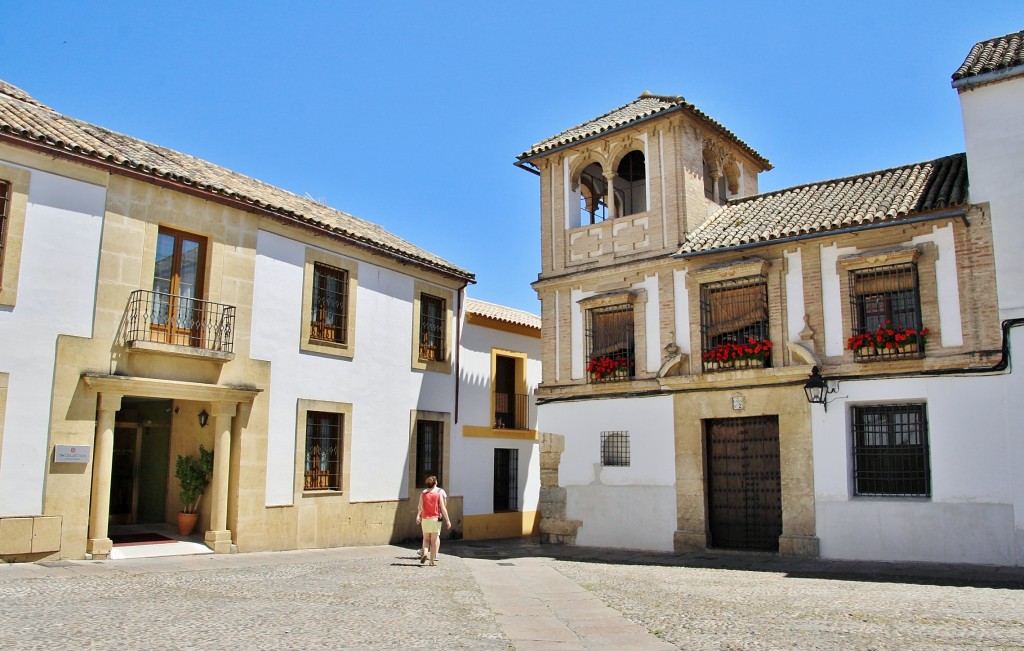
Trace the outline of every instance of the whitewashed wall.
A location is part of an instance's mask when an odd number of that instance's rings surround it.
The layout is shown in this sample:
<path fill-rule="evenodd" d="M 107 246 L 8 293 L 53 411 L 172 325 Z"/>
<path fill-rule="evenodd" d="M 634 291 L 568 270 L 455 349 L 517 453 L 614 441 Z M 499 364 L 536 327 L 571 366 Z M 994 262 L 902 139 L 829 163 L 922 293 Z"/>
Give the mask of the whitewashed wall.
<path fill-rule="evenodd" d="M 972 203 L 989 202 L 992 214 L 998 284 L 999 303 L 1003 318 L 1024 317 L 1024 234 L 1024 185 L 1021 181 L 1024 174 L 1024 77 L 1018 77 L 959 93 L 960 98 L 970 179 L 970 195 Z"/>
<path fill-rule="evenodd" d="M 838 394 L 845 397 L 829 404 L 827 412 L 816 406 L 812 409 L 816 524 L 823 558 L 953 562 L 1014 565 L 1024 564 L 1024 482 L 1024 445 L 1008 408 L 1024 391 L 1024 378 L 1018 373 L 994 376 L 912 378 L 840 383 Z M 922 402 L 927 404 L 932 492 L 931 498 L 853 497 L 850 405 Z M 1024 332 L 1012 335 L 1018 350 L 1024 350 Z"/>
<path fill-rule="evenodd" d="M 565 436 L 565 451 L 562 455 L 559 471 L 559 484 L 567 490 L 567 517 L 584 521 L 575 538 L 578 545 L 659 550 L 673 550 L 673 535 L 676 529 L 675 460 L 673 405 L 670 395 L 647 398 L 594 400 L 545 404 L 538 408 L 540 430 Z M 600 445 L 601 431 L 629 431 L 630 445 L 630 467 L 602 467 Z"/>
<path fill-rule="evenodd" d="M 41 515 L 46 470 L 50 454 L 48 435 L 57 335 L 91 336 L 95 306 L 99 256 L 106 192 L 106 188 L 31 169 L 16 305 L 12 308 L 0 306 L 0 372 L 10 373 L 4 425 L 3 448 L 0 452 L 0 516 Z"/>
<path fill-rule="evenodd" d="M 359 261 L 356 301 L 355 354 L 351 360 L 299 352 L 302 311 L 303 271 L 307 244 L 264 231 L 258 232 L 253 305 L 252 357 L 271 361 L 266 505 L 287 505 L 293 502 L 296 460 L 296 406 L 299 399 L 332 401 L 352 404 L 351 443 L 351 501 L 391 500 L 407 497 L 410 413 L 413 409 L 450 412 L 454 401 L 454 375 L 411 370 L 414 285 L 414 277 Z"/>
<path fill-rule="evenodd" d="M 472 324 L 465 324 L 462 334 L 460 359 L 461 377 L 459 401 L 459 420 L 454 429 L 451 457 L 452 470 L 449 493 L 464 496 L 463 510 L 465 515 L 493 514 L 493 484 L 494 448 L 518 449 L 519 511 L 533 511 L 537 509 L 540 485 L 539 449 L 537 441 L 505 439 L 462 437 L 463 426 L 489 427 L 491 423 L 491 350 L 498 349 L 528 354 L 526 365 L 527 386 L 531 399 L 531 428 L 536 428 L 536 411 L 532 404 L 534 391 L 541 380 L 540 339 L 501 331 Z"/>

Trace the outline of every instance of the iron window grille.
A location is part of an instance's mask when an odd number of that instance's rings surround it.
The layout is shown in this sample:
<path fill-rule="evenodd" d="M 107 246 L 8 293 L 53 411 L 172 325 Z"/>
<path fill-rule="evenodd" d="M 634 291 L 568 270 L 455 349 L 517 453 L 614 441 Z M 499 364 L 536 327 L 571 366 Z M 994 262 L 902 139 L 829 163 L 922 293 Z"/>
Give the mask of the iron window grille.
<path fill-rule="evenodd" d="M 328 341 L 343 344 L 347 343 L 347 331 L 348 271 L 317 262 L 313 269 L 313 281 L 310 322 L 310 339 Z"/>
<path fill-rule="evenodd" d="M 427 477 L 432 475 L 436 477 L 438 486 L 443 486 L 442 477 L 442 443 L 443 423 L 439 421 L 423 420 L 417 420 L 416 449 L 416 480 L 419 487 L 425 487 L 425 481 Z"/>
<path fill-rule="evenodd" d="M 853 406 L 853 451 L 855 495 L 866 496 L 930 497 L 931 493 L 927 418 L 924 404 Z"/>
<path fill-rule="evenodd" d="M 706 283 L 701 286 L 700 308 L 701 318 L 701 346 L 704 371 L 710 371 L 733 368 L 740 366 L 771 367 L 771 343 L 769 339 L 769 320 L 767 282 L 763 275 L 744 278 Z"/>
<path fill-rule="evenodd" d="M 343 418 L 342 414 L 307 411 L 304 484 L 304 491 L 340 491 L 342 487 L 342 461 L 341 456 L 343 432 Z"/>
<path fill-rule="evenodd" d="M 588 327 L 586 332 L 587 360 L 587 376 L 591 383 L 631 379 L 635 374 L 635 352 L 633 308 L 631 304 L 592 308 L 588 312 Z"/>
<path fill-rule="evenodd" d="M 419 357 L 421 361 L 444 361 L 445 309 L 445 303 L 444 299 L 427 294 L 422 294 L 420 301 L 420 322 L 419 326 L 420 336 Z"/>
<path fill-rule="evenodd" d="M 630 452 L 629 431 L 603 431 L 601 434 L 601 460 L 602 466 L 615 466 L 626 467 L 630 466 Z"/>
<path fill-rule="evenodd" d="M 5 181 L 0 181 L 0 263 L 2 263 L 4 255 L 4 250 L 6 239 L 6 233 L 8 217 L 8 212 L 10 188 L 10 183 Z"/>
<path fill-rule="evenodd" d="M 866 361 L 915 358 L 923 357 L 925 349 L 924 335 L 918 335 L 923 329 L 920 306 L 917 267 L 915 262 L 851 271 L 849 275 L 852 335 L 849 341 L 856 361 Z M 895 340 L 897 334 L 907 335 L 900 341 Z M 874 337 L 873 342 L 864 337 Z"/>
<path fill-rule="evenodd" d="M 518 449 L 495 448 L 494 454 L 493 512 L 518 511 Z"/>

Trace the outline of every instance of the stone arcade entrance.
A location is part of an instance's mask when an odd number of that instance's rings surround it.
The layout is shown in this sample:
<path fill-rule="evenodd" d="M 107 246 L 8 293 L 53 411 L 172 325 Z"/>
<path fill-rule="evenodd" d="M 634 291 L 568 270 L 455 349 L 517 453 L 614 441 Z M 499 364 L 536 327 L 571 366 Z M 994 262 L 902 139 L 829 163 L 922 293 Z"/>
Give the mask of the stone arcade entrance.
<path fill-rule="evenodd" d="M 89 389 L 97 393 L 97 413 L 87 550 L 94 559 L 109 558 L 112 542 L 109 536 L 112 488 L 114 479 L 116 418 L 124 403 L 132 403 L 143 398 L 185 402 L 198 405 L 207 412 L 212 431 L 214 462 L 213 476 L 205 498 L 210 515 L 209 528 L 206 532 L 204 542 L 217 553 L 229 553 L 232 542 L 232 533 L 228 528 L 228 488 L 231 477 L 230 461 L 232 445 L 236 446 L 253 400 L 260 390 L 231 388 L 207 384 L 133 377 L 83 374 L 82 381 Z"/>

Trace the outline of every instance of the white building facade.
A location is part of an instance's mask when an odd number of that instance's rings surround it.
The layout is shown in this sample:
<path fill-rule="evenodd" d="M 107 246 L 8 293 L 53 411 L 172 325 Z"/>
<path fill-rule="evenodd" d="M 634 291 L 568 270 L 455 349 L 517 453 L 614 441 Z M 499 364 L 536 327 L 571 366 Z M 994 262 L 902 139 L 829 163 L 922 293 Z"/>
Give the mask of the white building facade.
<path fill-rule="evenodd" d="M 0 559 L 16 561 L 64 558 L 109 558 L 126 528 L 169 532 L 183 506 L 176 475 L 179 458 L 213 452 L 194 539 L 217 553 L 401 542 L 420 538 L 415 518 L 420 487 L 433 474 L 448 491 L 455 536 L 529 535 L 537 526 L 538 458 L 533 389 L 539 381 L 539 318 L 466 298 L 473 274 L 358 218 L 200 160 L 63 116 L 11 85 L 0 83 Z"/>

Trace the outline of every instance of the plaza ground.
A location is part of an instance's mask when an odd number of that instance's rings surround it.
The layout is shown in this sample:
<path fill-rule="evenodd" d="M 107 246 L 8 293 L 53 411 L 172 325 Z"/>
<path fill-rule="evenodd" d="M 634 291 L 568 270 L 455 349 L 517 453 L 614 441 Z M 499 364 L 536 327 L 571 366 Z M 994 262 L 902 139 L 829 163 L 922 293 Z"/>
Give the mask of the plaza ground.
<path fill-rule="evenodd" d="M 102 648 L 187 649 L 560 649 L 1024 649 L 1024 568 L 951 565 L 832 562 L 749 554 L 675 554 L 543 545 L 530 541 L 445 541 L 437 568 L 422 567 L 412 546 L 385 546 L 223 555 L 199 555 L 95 561 L 58 561 L 0 566 L 0 639 L 5 649 Z"/>

